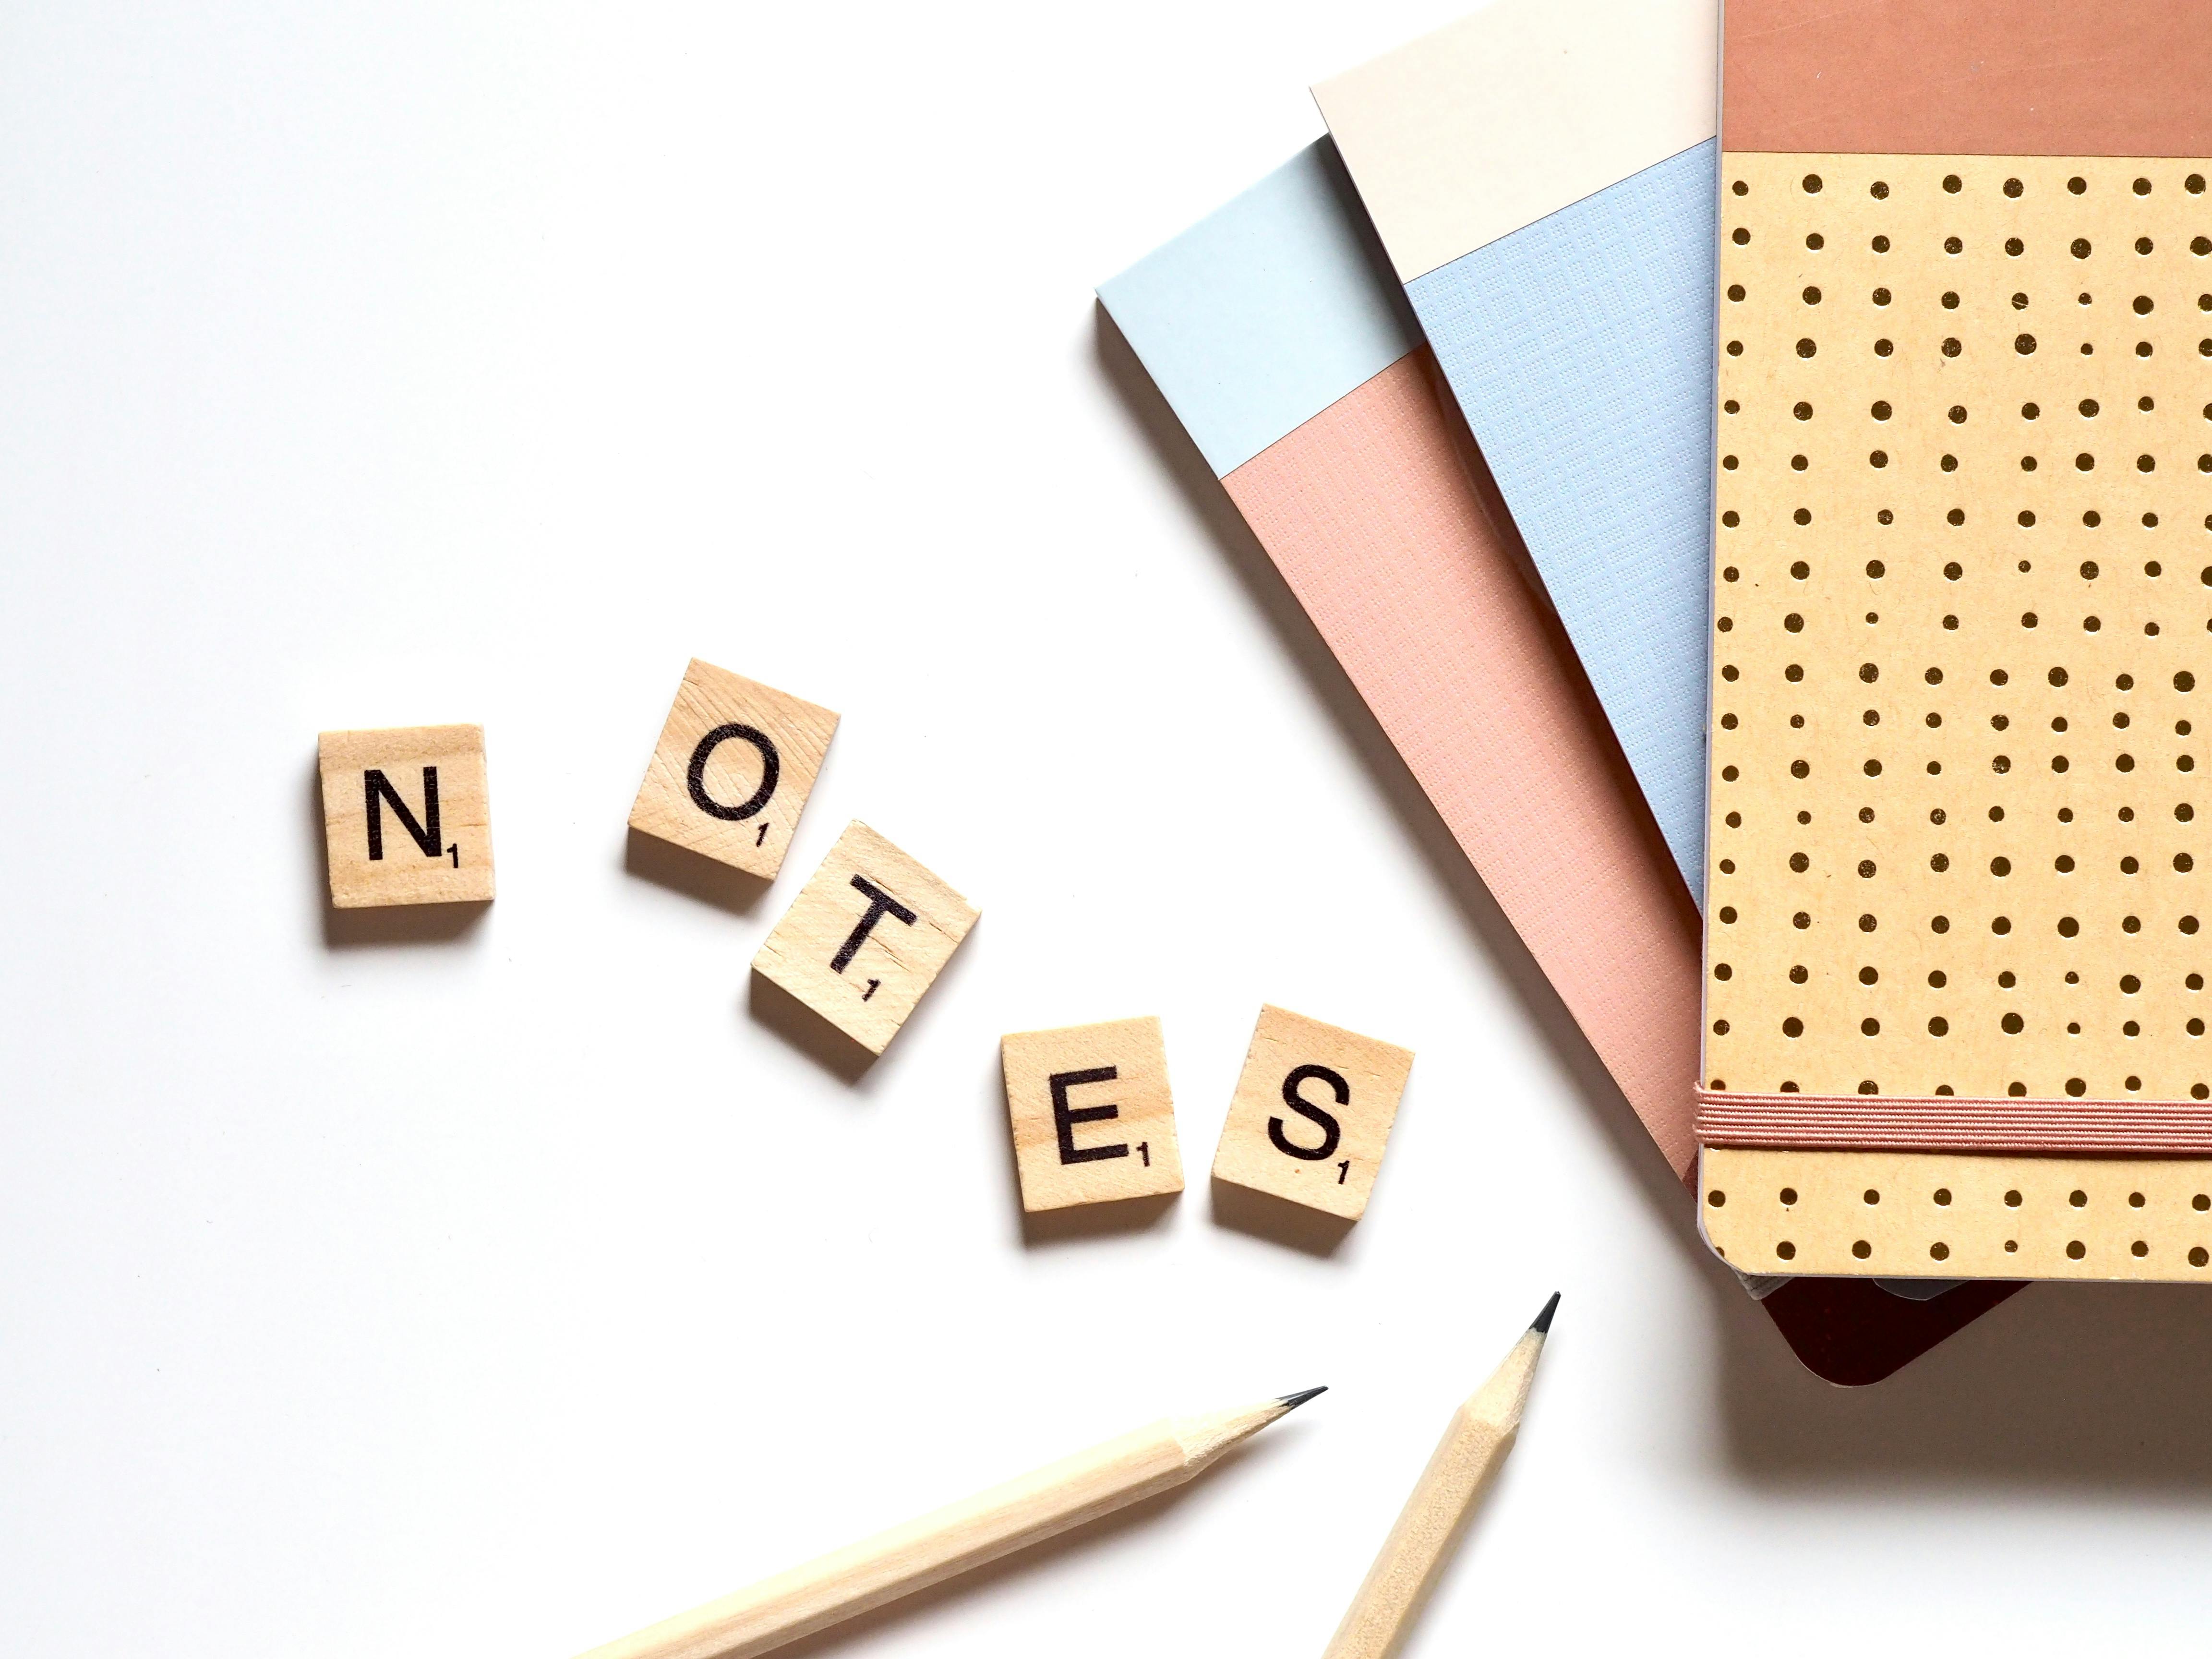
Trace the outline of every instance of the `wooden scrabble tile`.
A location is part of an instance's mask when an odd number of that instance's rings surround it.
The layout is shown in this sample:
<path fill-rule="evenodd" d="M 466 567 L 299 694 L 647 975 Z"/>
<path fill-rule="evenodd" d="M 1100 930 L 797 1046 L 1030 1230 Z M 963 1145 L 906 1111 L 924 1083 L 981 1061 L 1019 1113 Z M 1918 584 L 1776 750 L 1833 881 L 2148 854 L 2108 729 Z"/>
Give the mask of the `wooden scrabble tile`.
<path fill-rule="evenodd" d="M 751 966 L 871 1052 L 881 1054 L 977 919 L 978 914 L 954 889 L 864 823 L 853 821 L 759 950 Z"/>
<path fill-rule="evenodd" d="M 1024 1212 L 1033 1213 L 1078 1206 L 1180 1192 L 1184 1185 L 1160 1022 L 1150 1017 L 1007 1035 L 1001 1039 L 1002 1068 Z"/>
<path fill-rule="evenodd" d="M 632 828 L 765 879 L 777 875 L 839 720 L 837 714 L 696 659 L 690 662 L 628 821 Z"/>
<path fill-rule="evenodd" d="M 495 895 L 483 732 L 477 725 L 323 732 L 318 744 L 332 904 L 346 908 L 490 900 Z"/>
<path fill-rule="evenodd" d="M 1409 1050 L 1270 1006 L 1263 1006 L 1213 1160 L 1213 1178 L 1356 1222 L 1363 1214 L 1388 1140 L 1413 1056 Z"/>

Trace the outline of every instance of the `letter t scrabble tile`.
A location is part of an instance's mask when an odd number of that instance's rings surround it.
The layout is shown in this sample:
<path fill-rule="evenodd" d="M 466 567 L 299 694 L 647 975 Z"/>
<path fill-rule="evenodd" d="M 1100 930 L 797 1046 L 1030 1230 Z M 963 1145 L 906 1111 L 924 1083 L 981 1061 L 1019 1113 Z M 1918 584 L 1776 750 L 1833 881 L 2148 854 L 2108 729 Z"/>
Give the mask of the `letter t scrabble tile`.
<path fill-rule="evenodd" d="M 958 893 L 866 824 L 855 819 L 847 829 L 761 947 L 751 966 L 874 1054 L 882 1054 L 979 916 Z"/>
<path fill-rule="evenodd" d="M 1219 1141 L 1212 1173 L 1218 1181 L 1266 1193 L 1353 1222 L 1363 1215 L 1393 1124 L 1413 1055 L 1406 1049 L 1267 1005 L 1263 1006 Z"/>
<path fill-rule="evenodd" d="M 631 828 L 763 878 L 776 876 L 840 719 L 835 713 L 694 658 L 688 666 L 629 819 Z"/>
<path fill-rule="evenodd" d="M 1010 1034 L 1001 1039 L 1002 1067 L 1024 1212 L 1033 1213 L 1083 1205 L 1181 1192 L 1184 1186 L 1160 1023 L 1157 1018 L 1141 1018 L 1066 1028 Z"/>
<path fill-rule="evenodd" d="M 480 726 L 456 726 L 323 732 L 319 738 L 319 756 L 331 902 L 341 908 L 492 900 L 495 892 L 483 733 Z"/>

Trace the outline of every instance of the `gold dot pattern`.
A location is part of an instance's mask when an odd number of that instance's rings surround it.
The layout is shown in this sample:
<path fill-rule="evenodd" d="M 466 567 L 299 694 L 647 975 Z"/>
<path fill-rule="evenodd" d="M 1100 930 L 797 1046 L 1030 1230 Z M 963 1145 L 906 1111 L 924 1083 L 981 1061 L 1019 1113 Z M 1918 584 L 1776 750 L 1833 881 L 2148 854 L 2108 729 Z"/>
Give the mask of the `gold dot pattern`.
<path fill-rule="evenodd" d="M 1723 171 L 1705 1083 L 1735 1091 L 2203 1100 L 2211 1097 L 2212 918 L 2212 162 L 2087 158 L 1727 154 Z"/>
<path fill-rule="evenodd" d="M 1807 1273 L 1942 1278 L 2054 1278 L 2212 1282 L 2212 1163 L 2198 1160 L 2011 1158 L 1925 1153 L 1854 1153 L 1707 1150 L 1701 1161 L 1698 1209 L 1707 1242 L 1729 1262 L 1747 1273 Z"/>

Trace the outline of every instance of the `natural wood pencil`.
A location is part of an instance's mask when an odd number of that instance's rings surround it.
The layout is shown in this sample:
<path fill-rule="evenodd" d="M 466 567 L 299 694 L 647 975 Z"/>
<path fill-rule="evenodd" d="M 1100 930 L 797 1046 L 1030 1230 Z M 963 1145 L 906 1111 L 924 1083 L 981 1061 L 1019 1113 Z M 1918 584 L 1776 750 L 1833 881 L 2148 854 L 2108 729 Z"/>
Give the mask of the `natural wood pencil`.
<path fill-rule="evenodd" d="M 1090 1449 L 592 1650 L 581 1659 L 743 1659 L 763 1653 L 1188 1480 L 1240 1442 L 1323 1390 L 1318 1387 L 1239 1409 L 1167 1419 Z"/>
<path fill-rule="evenodd" d="M 1433 1588 L 1440 1570 L 1455 1547 L 1475 1503 L 1514 1445 L 1518 1426 L 1559 1297 L 1555 1292 L 1492 1376 L 1457 1410 L 1328 1647 L 1323 1659 L 1387 1659 L 1397 1651 Z"/>

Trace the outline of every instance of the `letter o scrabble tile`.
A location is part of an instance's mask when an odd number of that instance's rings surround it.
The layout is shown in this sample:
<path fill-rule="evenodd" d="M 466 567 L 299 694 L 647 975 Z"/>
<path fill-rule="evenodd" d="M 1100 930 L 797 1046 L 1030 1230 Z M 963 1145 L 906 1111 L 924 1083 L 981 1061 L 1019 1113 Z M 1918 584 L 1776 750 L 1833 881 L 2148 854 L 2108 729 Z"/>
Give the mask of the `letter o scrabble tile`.
<path fill-rule="evenodd" d="M 495 896 L 483 731 L 477 725 L 323 732 L 318 742 L 331 903 L 340 909 L 489 900 Z"/>
<path fill-rule="evenodd" d="M 776 876 L 838 723 L 837 714 L 696 659 L 690 663 L 629 818 L 631 828 L 763 878 Z"/>
<path fill-rule="evenodd" d="M 1263 1006 L 1217 1149 L 1212 1177 L 1354 1222 L 1364 1212 L 1413 1057 L 1411 1051 L 1273 1006 Z"/>
<path fill-rule="evenodd" d="M 1024 1212 L 1031 1213 L 1096 1203 L 1177 1193 L 1184 1185 L 1160 1022 L 1150 1017 L 1004 1036 L 1001 1041 L 1002 1068 Z"/>
<path fill-rule="evenodd" d="M 930 871 L 861 822 L 853 821 L 760 948 L 751 966 L 872 1054 L 881 1054 L 977 919 L 979 912 Z"/>

